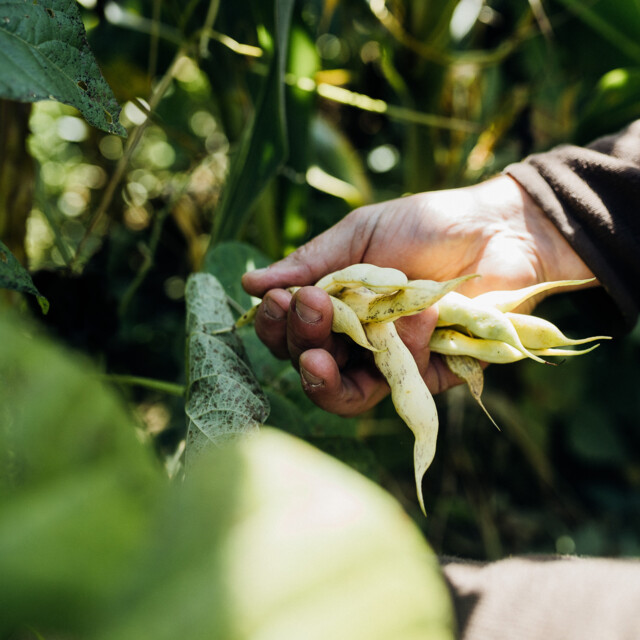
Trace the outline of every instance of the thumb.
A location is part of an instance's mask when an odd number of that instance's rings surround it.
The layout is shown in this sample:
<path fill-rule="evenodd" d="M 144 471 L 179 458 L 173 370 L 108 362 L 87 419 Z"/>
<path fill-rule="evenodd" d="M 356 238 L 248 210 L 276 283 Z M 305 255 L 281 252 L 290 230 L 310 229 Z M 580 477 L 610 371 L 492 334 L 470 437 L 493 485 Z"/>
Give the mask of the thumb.
<path fill-rule="evenodd" d="M 288 256 L 264 269 L 259 269 L 245 274 L 242 279 L 242 284 L 247 293 L 261 298 L 270 289 L 297 286 L 313 285 L 324 275 L 360 261 L 363 251 L 356 249 L 363 244 L 357 236 L 357 228 L 352 214 L 299 248 Z"/>

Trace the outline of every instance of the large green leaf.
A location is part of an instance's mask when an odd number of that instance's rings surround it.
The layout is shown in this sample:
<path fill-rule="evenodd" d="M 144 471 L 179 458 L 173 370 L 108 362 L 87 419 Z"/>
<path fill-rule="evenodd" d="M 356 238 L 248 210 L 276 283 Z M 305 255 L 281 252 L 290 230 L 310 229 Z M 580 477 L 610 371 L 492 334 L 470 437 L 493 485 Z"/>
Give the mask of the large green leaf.
<path fill-rule="evenodd" d="M 218 446 L 239 436 L 254 432 L 265 420 L 269 412 L 269 404 L 245 359 L 244 349 L 238 335 L 232 330 L 234 319 L 228 307 L 226 295 L 218 281 L 211 274 L 197 273 L 189 277 L 186 289 L 187 319 L 187 355 L 188 377 L 186 412 L 188 419 L 187 446 L 187 459 L 188 463 L 211 445 Z"/>
<path fill-rule="evenodd" d="M 277 427 L 304 438 L 335 436 L 354 439 L 356 430 L 356 420 L 330 414 L 314 405 L 305 394 L 300 383 L 299 375 L 289 362 L 276 359 L 256 336 L 253 326 L 246 326 L 237 332 L 246 353 L 246 360 L 268 398 L 271 409 L 269 416 L 269 425 Z M 270 260 L 257 249 L 246 243 L 230 241 L 209 248 L 203 263 L 203 270 L 213 275 L 219 281 L 227 295 L 235 301 L 242 309 L 247 310 L 255 302 L 241 287 L 241 277 L 247 271 L 267 266 Z M 220 323 L 232 322 L 230 314 Z M 218 300 L 215 304 L 219 306 L 223 303 Z"/>
<path fill-rule="evenodd" d="M 119 401 L 92 377 L 92 370 L 41 339 L 33 339 L 24 328 L 24 321 L 10 323 L 6 314 L 0 320 L 0 508 L 0 603 L 0 638 L 14 626 L 27 622 L 47 628 L 63 628 L 71 632 L 95 623 L 108 601 L 134 576 L 129 565 L 147 543 L 148 526 L 160 478 L 159 469 L 149 452 L 139 445 L 131 420 Z"/>
<path fill-rule="evenodd" d="M 29 3 L 22 0 L 0 0 L 0 97 L 26 102 L 53 99 L 77 107 L 90 124 L 105 131 L 126 136 L 126 130 L 118 121 L 120 110 L 110 88 L 102 76 L 88 44 L 84 27 L 75 0 L 35 0 Z"/>
<path fill-rule="evenodd" d="M 176 486 L 160 520 L 146 560 L 138 569 L 138 585 L 121 593 L 124 615 L 115 615 L 107 626 L 95 633 L 102 640 L 126 638 L 170 640 L 180 637 L 238 640 L 397 640 L 453 640 L 453 617 L 448 592 L 439 572 L 437 559 L 412 521 L 388 494 L 349 468 L 303 442 L 281 432 L 263 428 L 257 437 L 241 439 L 232 446 L 208 452 L 199 459 L 184 486 Z"/>
<path fill-rule="evenodd" d="M 38 302 L 44 314 L 47 314 L 49 307 L 49 302 L 36 288 L 29 273 L 24 269 L 2 241 L 0 241 L 0 288 L 9 289 L 36 296 Z"/>
<path fill-rule="evenodd" d="M 165 482 L 148 449 L 137 440 L 131 420 L 113 394 L 93 377 L 91 367 L 24 331 L 22 325 L 0 317 L 0 517 L 0 637 L 26 637 L 25 626 L 45 637 L 73 637 L 101 640 L 173 640 L 178 637 L 236 640 L 325 640 L 452 640 L 452 607 L 436 559 L 413 522 L 388 494 L 350 469 L 291 436 L 264 428 L 255 438 L 243 438 L 226 448 L 211 448 L 196 461 L 184 482 Z"/>
<path fill-rule="evenodd" d="M 251 245 L 242 242 L 230 241 L 221 243 L 212 247 L 208 250 L 204 260 L 202 270 L 215 276 L 223 287 L 227 295 L 244 310 L 248 310 L 253 304 L 252 297 L 243 290 L 241 283 L 241 277 L 245 272 L 268 266 L 271 262 L 268 257 Z"/>
<path fill-rule="evenodd" d="M 212 243 L 236 238 L 243 228 L 254 204 L 270 180 L 285 161 L 287 154 L 284 89 L 284 78 L 291 17 L 294 0 L 274 0 L 274 15 L 273 52 L 252 123 L 247 129 L 231 162 L 231 166 L 221 201 L 216 210 Z"/>

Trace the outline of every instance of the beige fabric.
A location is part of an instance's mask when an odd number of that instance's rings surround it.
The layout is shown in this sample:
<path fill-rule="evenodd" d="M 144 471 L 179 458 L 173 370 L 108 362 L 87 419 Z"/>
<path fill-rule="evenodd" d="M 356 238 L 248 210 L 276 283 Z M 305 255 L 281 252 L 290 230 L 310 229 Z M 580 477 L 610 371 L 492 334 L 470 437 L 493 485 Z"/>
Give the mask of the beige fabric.
<path fill-rule="evenodd" d="M 527 556 L 511 558 L 488 564 L 473 563 L 444 559 L 443 571 L 451 589 L 459 625 L 461 640 L 640 640 L 640 560 L 618 560 L 568 557 Z"/>

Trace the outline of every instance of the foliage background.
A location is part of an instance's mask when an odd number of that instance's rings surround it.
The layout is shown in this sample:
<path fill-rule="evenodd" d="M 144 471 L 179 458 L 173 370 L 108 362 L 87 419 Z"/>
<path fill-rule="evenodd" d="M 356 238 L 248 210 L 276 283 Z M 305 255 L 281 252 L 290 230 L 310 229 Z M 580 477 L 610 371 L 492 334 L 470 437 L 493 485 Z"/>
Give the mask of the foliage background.
<path fill-rule="evenodd" d="M 2 305 L 23 308 L 59 340 L 90 356 L 118 387 L 144 435 L 174 472 L 185 433 L 184 404 L 181 398 L 131 381 L 131 375 L 184 384 L 184 291 L 187 275 L 202 268 L 215 273 L 241 308 L 250 304 L 237 282 L 247 265 L 279 258 L 360 205 L 416 191 L 461 186 L 489 177 L 528 153 L 566 142 L 585 143 L 640 116 L 640 8 L 636 2 L 553 0 L 431 1 L 298 0 L 293 7 L 288 55 L 280 58 L 278 37 L 268 3 L 83 0 L 81 8 L 91 47 L 120 105 L 128 140 L 87 126 L 75 109 L 55 102 L 3 103 L 2 130 L 7 151 L 0 181 L 18 166 L 23 191 L 10 197 L 2 190 L 1 239 L 31 270 L 36 286 L 52 305 L 47 317 L 18 295 L 3 293 Z M 344 420 L 320 412 L 305 401 L 292 368 L 271 359 L 247 330 L 243 335 L 252 363 L 272 403 L 271 424 L 307 439 L 381 484 L 403 503 L 437 552 L 481 559 L 528 552 L 640 555 L 637 521 L 640 514 L 639 331 L 603 346 L 588 357 L 554 368 L 527 363 L 489 369 L 484 401 L 504 429 L 498 434 L 459 388 L 439 398 L 441 429 L 438 455 L 424 482 L 431 514 L 425 522 L 419 515 L 412 486 L 411 435 L 387 402 L 359 420 Z M 611 330 L 592 298 L 560 295 L 539 310 L 570 333 Z M 255 116 L 253 147 L 242 157 L 243 139 Z M 9 146 L 10 136 L 28 143 Z"/>

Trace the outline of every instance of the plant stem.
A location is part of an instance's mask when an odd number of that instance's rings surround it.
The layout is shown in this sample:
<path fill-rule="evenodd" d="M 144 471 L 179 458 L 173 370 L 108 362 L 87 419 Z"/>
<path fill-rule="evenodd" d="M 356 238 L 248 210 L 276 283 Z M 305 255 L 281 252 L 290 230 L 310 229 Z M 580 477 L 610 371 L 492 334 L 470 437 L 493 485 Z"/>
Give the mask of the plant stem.
<path fill-rule="evenodd" d="M 75 255 L 70 265 L 71 271 L 81 271 L 82 266 L 80 262 L 82 254 L 82 250 L 96 228 L 101 221 L 110 205 L 116 190 L 121 181 L 138 144 L 151 119 L 149 117 L 135 129 L 127 144 L 124 154 L 120 159 L 103 194 L 101 201 L 89 221 L 83 237 L 78 245 Z M 154 112 L 157 106 L 170 86 L 178 66 L 186 52 L 186 48 L 180 47 L 169 68 L 165 73 L 149 101 L 149 111 Z"/>
<path fill-rule="evenodd" d="M 138 386 L 162 392 L 171 395 L 182 397 L 185 395 L 185 386 L 165 381 L 142 377 L 126 375 L 110 374 L 104 374 L 101 378 L 106 381 L 121 385 Z"/>
<path fill-rule="evenodd" d="M 637 62 L 640 61 L 640 46 L 633 40 L 613 25 L 602 18 L 590 7 L 582 2 L 575 0 L 559 0 L 564 6 L 586 24 L 600 34 L 603 38 L 616 47 L 623 53 Z"/>
<path fill-rule="evenodd" d="M 478 124 L 466 120 L 441 116 L 434 114 L 417 111 L 409 108 L 390 104 L 380 99 L 375 99 L 363 94 L 351 91 L 345 88 L 325 83 L 316 83 L 313 79 L 304 77 L 296 77 L 291 74 L 287 74 L 286 79 L 287 84 L 293 84 L 304 91 L 315 92 L 325 99 L 347 105 L 366 111 L 383 114 L 393 120 L 433 127 L 468 132 L 477 132 L 481 129 Z"/>
<path fill-rule="evenodd" d="M 208 46 L 211 35 L 210 34 L 216 19 L 220 5 L 220 0 L 210 0 L 210 1 L 201 36 L 199 46 L 199 54 L 202 59 L 208 56 Z"/>
<path fill-rule="evenodd" d="M 164 223 L 170 211 L 170 204 L 161 209 L 156 215 L 152 229 L 149 244 L 144 249 L 143 261 L 136 275 L 125 292 L 118 307 L 118 314 L 120 318 L 124 316 L 133 297 L 154 264 L 154 258 L 160 238 Z"/>

